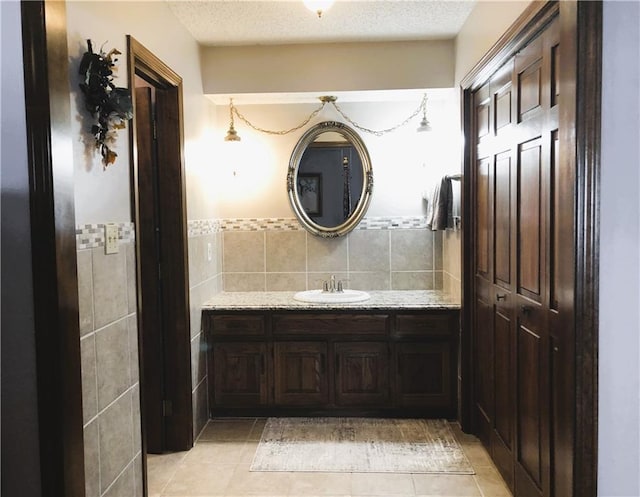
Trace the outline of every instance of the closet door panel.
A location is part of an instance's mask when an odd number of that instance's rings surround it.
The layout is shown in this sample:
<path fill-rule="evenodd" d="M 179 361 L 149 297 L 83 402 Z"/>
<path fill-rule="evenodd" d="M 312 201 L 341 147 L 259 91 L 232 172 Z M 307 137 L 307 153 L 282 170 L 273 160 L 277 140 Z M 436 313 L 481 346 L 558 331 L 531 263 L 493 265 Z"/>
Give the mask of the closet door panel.
<path fill-rule="evenodd" d="M 514 408 L 513 397 L 513 370 L 512 351 L 513 343 L 512 320 L 504 313 L 497 310 L 494 315 L 494 337 L 495 347 L 494 364 L 495 378 L 494 385 L 495 405 L 494 428 L 506 447 L 511 450 L 513 446 L 513 412 Z"/>
<path fill-rule="evenodd" d="M 495 156 L 494 171 L 494 203 L 495 208 L 494 215 L 494 260 L 495 282 L 499 285 L 509 289 L 511 282 L 511 220 L 512 216 L 511 207 L 511 151 L 505 151 Z"/>
<path fill-rule="evenodd" d="M 518 257 L 517 265 L 518 271 L 518 292 L 540 302 L 541 296 L 543 272 L 541 255 L 544 248 L 542 244 L 542 211 L 544 203 L 542 183 L 542 140 L 538 138 L 519 146 L 518 169 L 518 192 L 517 219 Z"/>

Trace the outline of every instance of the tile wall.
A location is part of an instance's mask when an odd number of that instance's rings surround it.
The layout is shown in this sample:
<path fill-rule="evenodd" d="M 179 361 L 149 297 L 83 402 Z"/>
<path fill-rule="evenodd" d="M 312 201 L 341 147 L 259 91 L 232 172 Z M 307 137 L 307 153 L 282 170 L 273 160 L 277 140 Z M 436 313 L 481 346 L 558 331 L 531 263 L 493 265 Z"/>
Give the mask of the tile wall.
<path fill-rule="evenodd" d="M 443 243 L 443 290 L 461 300 L 462 286 L 462 272 L 461 249 L 461 230 L 456 231 L 448 230 L 444 232 Z"/>
<path fill-rule="evenodd" d="M 427 229 L 422 218 L 378 222 L 370 218 L 344 238 L 325 239 L 309 234 L 294 223 L 288 228 L 284 222 L 277 223 L 272 220 L 247 220 L 254 222 L 241 224 L 223 221 L 222 246 L 224 291 L 294 291 L 321 288 L 323 282 L 333 273 L 341 280 L 346 280 L 346 288 L 373 290 L 422 290 L 443 289 L 444 284 L 442 232 L 434 232 Z"/>
<path fill-rule="evenodd" d="M 78 228 L 77 237 L 78 249 L 77 253 L 81 346 L 86 492 L 86 497 L 113 497 L 123 495 L 142 497 L 142 471 L 140 405 L 135 282 L 135 252 L 131 224 L 121 225 L 119 250 L 117 254 L 105 255 L 102 225 L 91 225 Z"/>
<path fill-rule="evenodd" d="M 188 240 L 189 256 L 189 288 L 191 341 L 192 395 L 194 422 L 194 440 L 206 424 L 209 418 L 208 408 L 207 345 L 201 325 L 201 305 L 214 295 L 222 290 L 222 235 L 219 222 L 215 221 L 197 221 L 189 221 L 189 235 Z"/>

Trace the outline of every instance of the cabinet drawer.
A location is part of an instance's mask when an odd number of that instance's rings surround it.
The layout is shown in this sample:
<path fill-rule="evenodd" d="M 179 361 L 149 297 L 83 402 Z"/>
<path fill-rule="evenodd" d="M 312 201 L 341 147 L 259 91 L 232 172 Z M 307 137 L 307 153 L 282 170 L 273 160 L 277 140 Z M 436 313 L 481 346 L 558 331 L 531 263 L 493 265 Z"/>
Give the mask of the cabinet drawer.
<path fill-rule="evenodd" d="M 430 335 L 435 336 L 455 336 L 457 328 L 457 312 L 442 312 L 440 313 L 418 314 L 401 314 L 396 316 L 396 325 L 395 334 L 399 336 L 426 336 Z"/>
<path fill-rule="evenodd" d="M 273 334 L 333 334 L 342 335 L 346 333 L 355 334 L 371 334 L 382 335 L 387 334 L 389 317 L 385 314 L 378 315 L 328 314 L 302 314 L 298 315 L 292 314 L 273 315 Z"/>
<path fill-rule="evenodd" d="M 230 335 L 264 335 L 265 331 L 265 319 L 263 315 L 236 315 L 230 314 L 228 315 L 221 315 L 209 316 L 207 323 L 209 332 L 210 331 L 215 335 L 229 334 Z"/>

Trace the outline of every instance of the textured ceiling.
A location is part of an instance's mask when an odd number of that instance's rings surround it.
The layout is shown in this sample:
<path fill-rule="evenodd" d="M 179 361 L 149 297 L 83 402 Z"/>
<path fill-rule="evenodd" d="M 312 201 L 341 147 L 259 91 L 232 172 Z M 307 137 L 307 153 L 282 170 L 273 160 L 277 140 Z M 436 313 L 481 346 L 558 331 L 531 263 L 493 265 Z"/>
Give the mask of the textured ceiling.
<path fill-rule="evenodd" d="M 457 34 L 475 4 L 473 0 L 453 1 L 419 0 L 338 0 L 319 18 L 305 7 L 301 0 L 254 1 L 250 0 L 201 0 L 197 1 L 168 1 L 170 8 L 179 20 L 201 44 L 219 46 L 306 43 L 352 42 L 419 40 L 452 38 Z"/>

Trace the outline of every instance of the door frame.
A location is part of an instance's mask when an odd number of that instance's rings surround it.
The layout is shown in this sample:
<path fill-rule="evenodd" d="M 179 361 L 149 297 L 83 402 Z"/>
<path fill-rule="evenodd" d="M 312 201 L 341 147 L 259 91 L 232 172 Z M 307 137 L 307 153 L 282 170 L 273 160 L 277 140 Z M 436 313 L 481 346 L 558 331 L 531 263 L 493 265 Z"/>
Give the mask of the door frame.
<path fill-rule="evenodd" d="M 37 394 L 37 413 L 40 468 L 40 487 L 44 495 L 85 496 L 84 446 L 78 292 L 71 123 L 69 97 L 68 56 L 65 3 L 51 0 L 21 1 L 21 19 L 25 93 L 26 132 L 28 151 L 31 252 L 31 275 L 33 287 L 33 308 Z"/>
<path fill-rule="evenodd" d="M 574 126 L 564 138 L 570 138 L 565 146 L 575 164 L 575 188 L 574 303 L 573 322 L 575 330 L 575 380 L 573 386 L 573 484 L 574 496 L 597 497 L 597 379 L 598 331 L 599 209 L 602 22 L 602 2 L 559 2 L 543 2 L 533 2 L 461 82 L 462 123 L 464 137 L 470 137 L 473 129 L 472 92 L 479 87 L 505 62 L 539 33 L 555 10 L 560 10 L 562 43 L 570 43 L 576 55 L 576 77 L 575 100 L 571 102 Z M 461 358 L 462 374 L 462 392 L 460 420 L 465 431 L 472 431 L 473 382 L 473 282 L 468 275 L 463 286 Z M 463 205 L 462 262 L 464 275 L 475 274 L 475 263 L 472 249 L 475 213 L 475 201 L 473 191 L 473 152 L 470 140 L 466 138 L 463 151 Z"/>
<path fill-rule="evenodd" d="M 165 369 L 157 374 L 163 374 L 172 405 L 171 424 L 166 432 L 171 433 L 167 445 L 172 450 L 185 450 L 193 446 L 193 417 L 191 367 L 191 349 L 188 260 L 186 201 L 186 180 L 184 162 L 183 93 L 182 78 L 132 36 L 127 34 L 128 87 L 132 90 L 132 103 L 135 110 L 135 72 L 143 73 L 156 87 L 176 90 L 178 114 L 178 145 L 175 156 L 163 159 L 163 166 L 171 169 L 171 176 L 178 179 L 172 187 L 172 215 L 171 232 L 166 238 L 162 245 L 173 262 L 163 268 L 162 280 L 166 287 L 170 287 L 172 295 L 172 311 L 166 315 L 166 324 L 171 333 L 165 333 L 164 349 Z M 131 200 L 136 232 L 136 241 L 140 241 L 140 198 L 138 186 L 139 166 L 137 158 L 136 113 L 129 127 L 130 143 Z M 144 367 L 144 340 L 139 325 L 138 332 L 141 390 L 141 421 L 145 419 L 146 408 L 143 393 L 145 372 Z M 136 282 L 138 315 L 140 320 L 143 299 L 141 288 L 141 264 L 136 263 Z M 146 452 L 147 448 L 145 426 L 142 422 L 142 439 L 144 484 L 146 490 Z M 145 255 L 140 244 L 136 242 L 136 261 L 140 261 Z M 164 374 L 169 367 L 172 374 Z"/>

